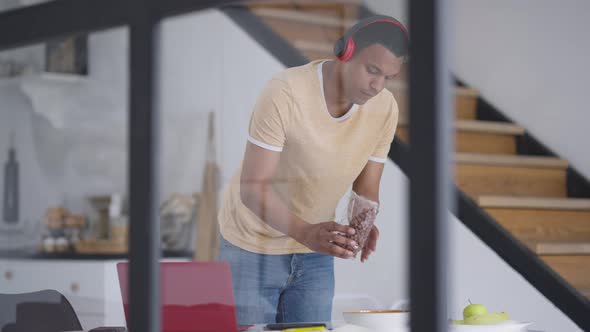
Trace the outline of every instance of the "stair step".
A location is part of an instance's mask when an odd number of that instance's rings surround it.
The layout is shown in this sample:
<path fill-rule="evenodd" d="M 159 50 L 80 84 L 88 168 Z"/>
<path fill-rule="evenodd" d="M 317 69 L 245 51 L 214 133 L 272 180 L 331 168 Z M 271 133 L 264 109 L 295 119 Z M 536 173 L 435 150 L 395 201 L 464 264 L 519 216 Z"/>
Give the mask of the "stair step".
<path fill-rule="evenodd" d="M 293 41 L 293 45 L 297 48 L 301 50 L 305 50 L 312 51 L 320 53 L 324 53 L 327 55 L 331 55 L 333 50 L 333 43 L 320 42 L 314 41 L 297 39 Z"/>
<path fill-rule="evenodd" d="M 455 89 L 456 96 L 457 95 L 465 97 L 478 97 L 480 92 L 476 89 L 461 86 L 457 86 L 453 89 Z M 397 80 L 393 80 L 388 83 L 386 87 L 391 90 L 404 91 L 404 94 L 406 94 L 407 88 L 408 86 L 406 82 Z"/>
<path fill-rule="evenodd" d="M 555 198 L 533 197 L 521 197 L 499 196 L 482 196 L 477 199 L 479 205 L 485 208 L 516 209 L 539 210 L 573 210 L 586 211 L 590 212 L 590 199 L 578 198 Z"/>
<path fill-rule="evenodd" d="M 523 197 L 499 196 L 480 196 L 477 201 L 484 210 L 506 229 L 522 241 L 527 243 L 546 242 L 561 242 L 565 243 L 578 242 L 590 242 L 590 199 Z"/>
<path fill-rule="evenodd" d="M 246 6 L 253 8 L 278 8 L 290 10 L 304 10 L 322 8 L 343 7 L 347 6 L 356 7 L 363 5 L 364 1 L 362 0 L 320 0 L 322 1 L 314 0 L 255 0 L 247 2 Z"/>
<path fill-rule="evenodd" d="M 247 5 L 252 10 L 259 8 L 274 8 L 292 10 L 296 10 L 300 12 L 310 13 L 328 16 L 354 19 L 358 17 L 359 8 L 363 4 L 363 0 L 331 0 L 327 1 L 307 0 L 266 0 L 262 1 L 256 1 L 248 2 Z"/>
<path fill-rule="evenodd" d="M 253 12 L 260 17 L 280 35 L 287 40 L 304 40 L 317 43 L 322 42 L 331 44 L 341 37 L 348 28 L 354 24 L 357 20 L 344 18 L 293 10 L 270 8 L 254 8 Z"/>
<path fill-rule="evenodd" d="M 588 242 L 543 242 L 535 243 L 531 245 L 534 252 L 535 252 L 539 255 L 590 255 L 590 241 Z"/>
<path fill-rule="evenodd" d="M 454 121 L 454 126 L 456 130 L 467 132 L 472 132 L 492 134 L 513 135 L 520 135 L 524 134 L 526 130 L 521 126 L 510 123 L 493 121 L 471 120 L 464 120 L 460 119 Z M 398 125 L 403 126 L 409 126 L 409 120 L 406 115 L 405 117 L 400 117 Z M 457 88 L 457 91 L 459 92 L 461 88 Z"/>
<path fill-rule="evenodd" d="M 497 154 L 517 154 L 517 147 L 516 136 L 523 135 L 525 131 L 523 127 L 508 123 L 486 121 L 458 120 L 454 123 L 457 131 L 455 140 L 456 152 Z"/>
<path fill-rule="evenodd" d="M 455 116 L 457 119 L 470 120 L 475 120 L 476 118 L 477 100 L 479 95 L 479 91 L 475 89 L 463 87 L 454 87 L 455 99 Z M 408 113 L 408 106 L 407 85 L 404 80 L 396 80 L 388 83 L 387 87 L 395 96 L 400 112 L 400 116 L 403 117 Z"/>
<path fill-rule="evenodd" d="M 292 42 L 296 40 L 303 40 L 317 43 L 321 42 L 325 43 L 332 44 L 345 33 L 346 29 L 357 21 L 348 19 L 326 15 L 307 13 L 294 10 L 290 10 L 267 8 L 256 8 L 251 10 L 284 39 Z"/>
<path fill-rule="evenodd" d="M 299 50 L 307 57 L 312 60 L 327 59 L 334 58 L 333 53 L 333 43 L 320 42 L 316 41 L 304 40 L 298 40 L 293 40 L 293 45 Z"/>
<path fill-rule="evenodd" d="M 578 289 L 583 289 L 587 290 L 590 289 L 590 255 L 582 255 L 540 255 L 539 257 L 549 265 L 554 270 L 558 273 L 574 287 Z"/>
<path fill-rule="evenodd" d="M 514 135 L 520 135 L 524 134 L 525 130 L 523 127 L 514 124 L 501 122 L 487 121 L 459 120 L 455 121 L 455 126 L 457 130 L 491 134 Z"/>
<path fill-rule="evenodd" d="M 456 181 L 460 188 L 473 198 L 483 195 L 558 197 L 566 197 L 566 176 L 567 162 L 556 158 L 501 155 L 465 153 L 456 153 L 455 158 L 455 174 Z"/>
<path fill-rule="evenodd" d="M 268 8 L 253 8 L 254 13 L 261 17 L 268 18 L 277 19 L 305 24 L 308 25 L 318 25 L 326 27 L 339 28 L 343 28 L 345 29 L 355 24 L 357 20 L 338 18 L 320 14 L 307 13 L 295 10 Z"/>
<path fill-rule="evenodd" d="M 481 165 L 532 168 L 532 167 L 565 169 L 569 165 L 568 161 L 559 158 L 549 157 L 529 156 L 515 155 L 517 156 L 507 155 L 497 155 L 470 153 L 455 153 L 455 162 L 460 164 Z"/>
<path fill-rule="evenodd" d="M 510 123 L 485 121 L 465 120 L 456 120 L 454 124 L 456 132 L 455 135 L 455 151 L 467 153 L 495 154 L 512 155 L 517 154 L 516 143 L 516 136 L 521 135 L 525 132 L 524 128 Z M 409 135 L 407 122 L 402 118 L 396 133 L 405 143 L 409 141 Z"/>

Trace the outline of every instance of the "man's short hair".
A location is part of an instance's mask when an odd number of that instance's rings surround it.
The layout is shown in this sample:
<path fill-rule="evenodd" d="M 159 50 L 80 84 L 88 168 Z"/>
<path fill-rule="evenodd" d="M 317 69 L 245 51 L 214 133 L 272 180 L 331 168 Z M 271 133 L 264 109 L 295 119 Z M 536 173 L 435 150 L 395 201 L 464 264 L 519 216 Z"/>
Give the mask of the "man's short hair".
<path fill-rule="evenodd" d="M 357 31 L 352 38 L 355 42 L 355 48 L 354 55 L 359 54 L 361 50 L 374 44 L 380 44 L 392 52 L 396 57 L 403 57 L 408 56 L 409 42 L 403 30 L 399 27 L 393 24 L 385 22 L 376 22 L 378 23 L 373 23 Z"/>

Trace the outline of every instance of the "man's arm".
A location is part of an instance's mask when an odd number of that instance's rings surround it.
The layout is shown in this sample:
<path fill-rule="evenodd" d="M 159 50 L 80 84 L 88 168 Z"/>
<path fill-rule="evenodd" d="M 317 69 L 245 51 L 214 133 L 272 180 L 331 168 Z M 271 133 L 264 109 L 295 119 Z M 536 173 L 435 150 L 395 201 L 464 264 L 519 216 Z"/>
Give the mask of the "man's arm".
<path fill-rule="evenodd" d="M 271 185 L 280 157 L 280 152 L 271 151 L 248 142 L 242 168 L 240 188 L 240 195 L 242 203 L 246 206 L 265 222 L 272 227 L 296 240 L 312 250 L 343 258 L 349 258 L 353 256 L 352 252 L 341 247 L 346 245 L 355 246 L 355 242 L 334 232 L 354 234 L 354 228 L 338 224 L 332 221 L 324 222 L 317 224 L 310 224 L 290 212 L 287 207 L 278 197 Z"/>
<path fill-rule="evenodd" d="M 379 202 L 379 189 L 382 173 L 384 168 L 384 164 L 379 162 L 368 161 L 366 165 L 363 169 L 359 175 L 355 180 L 353 184 L 353 190 L 358 194 L 374 201 Z"/>
<path fill-rule="evenodd" d="M 366 165 L 353 184 L 353 189 L 357 194 L 379 203 L 379 188 L 382 174 L 384 167 L 384 163 L 372 161 L 368 161 Z M 362 249 L 361 258 L 361 262 L 364 262 L 376 248 L 377 240 L 379 236 L 379 232 L 377 227 L 373 226 L 364 246 Z"/>

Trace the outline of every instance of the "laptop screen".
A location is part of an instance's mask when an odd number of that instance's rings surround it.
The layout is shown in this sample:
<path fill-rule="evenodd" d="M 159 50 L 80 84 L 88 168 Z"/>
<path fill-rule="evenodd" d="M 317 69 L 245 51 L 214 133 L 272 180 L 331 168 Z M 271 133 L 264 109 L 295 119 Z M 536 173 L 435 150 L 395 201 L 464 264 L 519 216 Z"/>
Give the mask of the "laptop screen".
<path fill-rule="evenodd" d="M 162 307 L 162 332 L 238 332 L 230 269 L 226 262 L 161 262 L 160 267 L 160 292 Z M 117 263 L 118 274 L 126 320 L 129 326 L 128 297 L 128 262 Z"/>

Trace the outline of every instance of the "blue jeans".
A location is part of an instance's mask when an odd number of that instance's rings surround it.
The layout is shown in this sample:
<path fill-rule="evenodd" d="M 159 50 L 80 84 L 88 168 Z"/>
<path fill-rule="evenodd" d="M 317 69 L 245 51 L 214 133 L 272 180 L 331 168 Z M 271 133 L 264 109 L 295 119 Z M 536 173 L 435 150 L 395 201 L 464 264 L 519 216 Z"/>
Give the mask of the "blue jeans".
<path fill-rule="evenodd" d="M 240 325 L 291 322 L 329 322 L 331 319 L 332 303 L 334 295 L 334 262 L 332 256 L 317 253 L 276 255 L 267 255 L 254 253 L 241 249 L 220 237 L 219 261 L 226 261 L 230 264 L 235 298 L 238 324 Z"/>

